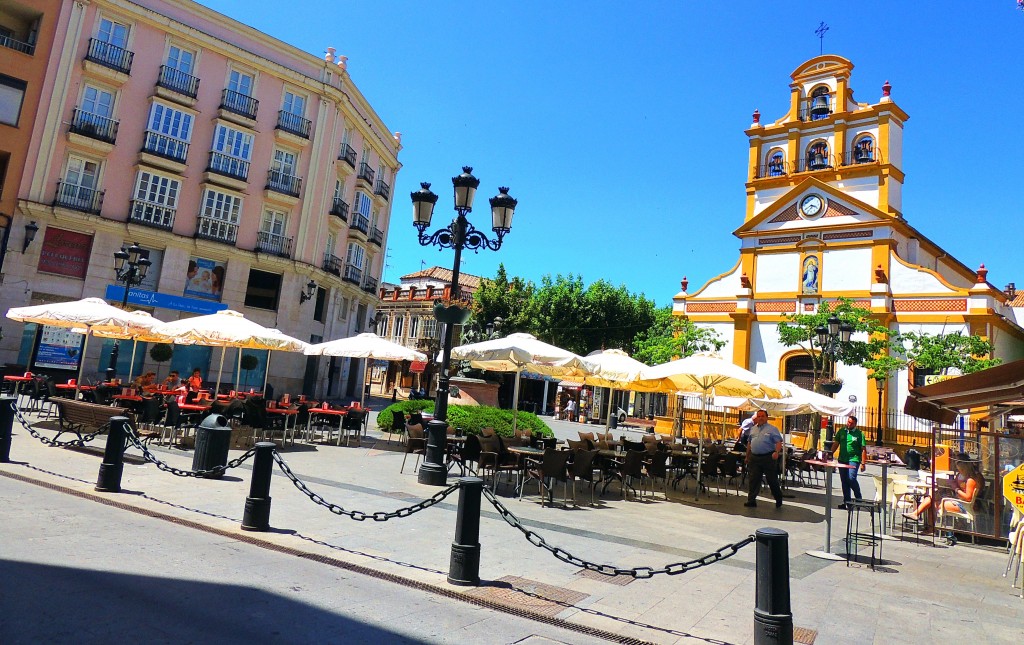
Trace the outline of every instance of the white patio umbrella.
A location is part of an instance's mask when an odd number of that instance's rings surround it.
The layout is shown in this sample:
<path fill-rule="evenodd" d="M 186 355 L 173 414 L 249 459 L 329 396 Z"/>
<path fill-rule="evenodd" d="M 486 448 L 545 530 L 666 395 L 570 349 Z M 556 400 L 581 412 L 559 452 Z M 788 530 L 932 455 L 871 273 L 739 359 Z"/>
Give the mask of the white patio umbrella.
<path fill-rule="evenodd" d="M 132 312 L 135 316 L 139 316 L 144 320 L 148 320 L 148 326 L 136 326 L 124 329 L 100 329 L 92 331 L 94 336 L 122 340 L 132 340 L 132 353 L 128 377 L 128 382 L 132 380 L 137 347 L 137 342 L 165 342 L 164 337 L 152 334 L 152 328 L 163 323 L 145 311 L 140 310 Z M 72 329 L 84 334 L 84 329 Z"/>
<path fill-rule="evenodd" d="M 610 428 L 612 413 L 612 395 L 616 389 L 647 391 L 657 391 L 661 390 L 661 384 L 642 386 L 636 384 L 642 370 L 646 369 L 648 366 L 632 358 L 625 351 L 618 349 L 596 350 L 582 358 L 582 362 L 589 374 L 581 378 L 584 384 L 610 388 L 608 410 L 606 417 L 606 428 Z"/>
<path fill-rule="evenodd" d="M 267 328 L 247 319 L 237 311 L 226 309 L 207 315 L 182 319 L 157 325 L 152 331 L 154 335 L 162 337 L 168 342 L 220 347 L 222 351 L 214 395 L 219 389 L 226 349 L 230 347 L 237 348 L 240 356 L 243 349 L 275 350 L 279 351 L 302 352 L 308 344 L 286 335 L 275 329 Z M 269 355 L 267 370 L 269 373 Z"/>
<path fill-rule="evenodd" d="M 789 392 L 747 370 L 723 359 L 717 355 L 697 354 L 691 356 L 655 366 L 642 370 L 639 383 L 654 386 L 660 383 L 663 390 L 699 394 L 701 398 L 701 418 L 698 437 L 698 483 L 701 479 L 707 402 L 709 395 L 724 395 L 748 397 L 780 398 Z M 699 483 L 696 490 L 699 497 L 700 487 Z"/>
<path fill-rule="evenodd" d="M 517 428 L 517 418 L 521 372 L 528 371 L 551 376 L 574 377 L 581 377 L 589 373 L 579 356 L 573 353 L 541 341 L 532 335 L 525 333 L 515 333 L 505 337 L 460 346 L 452 349 L 451 358 L 455 360 L 469 360 L 472 367 L 489 371 L 512 372 L 516 374 L 513 398 L 513 433 Z"/>
<path fill-rule="evenodd" d="M 137 312 L 129 312 L 109 304 L 102 299 L 93 297 L 75 301 L 15 308 L 8 309 L 6 317 L 21 322 L 53 326 L 75 330 L 80 329 L 85 336 L 75 392 L 77 398 L 82 377 L 89 335 L 96 332 L 129 333 L 133 330 L 144 330 L 151 329 L 157 321 L 147 314 L 141 315 Z"/>
<path fill-rule="evenodd" d="M 423 353 L 384 339 L 373 333 L 366 332 L 350 337 L 307 346 L 303 352 L 307 355 L 316 355 L 394 361 L 427 361 L 427 356 Z M 364 373 L 364 385 L 369 371 L 369 360 L 367 360 L 366 369 Z M 361 397 L 361 405 L 365 405 L 365 385 Z"/>

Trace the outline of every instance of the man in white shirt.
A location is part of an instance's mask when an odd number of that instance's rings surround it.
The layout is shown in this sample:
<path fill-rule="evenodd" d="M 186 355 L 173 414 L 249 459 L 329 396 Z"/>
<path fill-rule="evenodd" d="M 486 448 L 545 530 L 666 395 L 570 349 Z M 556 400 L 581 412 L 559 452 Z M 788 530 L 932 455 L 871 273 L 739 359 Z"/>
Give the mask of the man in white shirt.
<path fill-rule="evenodd" d="M 746 449 L 748 474 L 748 499 L 744 506 L 749 507 L 756 507 L 756 497 L 760 490 L 763 476 L 767 481 L 770 489 L 776 501 L 776 508 L 782 507 L 782 492 L 778 477 L 778 461 L 781 457 L 783 446 L 783 438 L 781 432 L 775 427 L 769 424 L 767 414 L 764 410 L 758 410 L 753 418 L 754 424 L 750 431 L 749 438 Z"/>

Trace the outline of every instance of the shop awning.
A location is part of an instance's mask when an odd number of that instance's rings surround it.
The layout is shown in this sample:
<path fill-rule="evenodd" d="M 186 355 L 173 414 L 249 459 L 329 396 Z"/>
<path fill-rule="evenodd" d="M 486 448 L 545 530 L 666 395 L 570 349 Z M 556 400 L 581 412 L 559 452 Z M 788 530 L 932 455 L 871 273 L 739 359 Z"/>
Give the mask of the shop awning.
<path fill-rule="evenodd" d="M 410 372 L 416 373 L 420 373 L 424 372 L 427 364 L 425 361 L 412 361 L 410 365 Z"/>
<path fill-rule="evenodd" d="M 584 384 L 579 382 L 563 380 L 558 383 L 559 387 L 570 389 L 578 389 L 582 388 Z"/>
<path fill-rule="evenodd" d="M 912 389 L 905 403 L 904 412 L 913 416 L 945 424 L 953 423 L 960 411 L 999 405 L 1013 406 L 1024 405 L 1024 359 L 963 376 Z"/>

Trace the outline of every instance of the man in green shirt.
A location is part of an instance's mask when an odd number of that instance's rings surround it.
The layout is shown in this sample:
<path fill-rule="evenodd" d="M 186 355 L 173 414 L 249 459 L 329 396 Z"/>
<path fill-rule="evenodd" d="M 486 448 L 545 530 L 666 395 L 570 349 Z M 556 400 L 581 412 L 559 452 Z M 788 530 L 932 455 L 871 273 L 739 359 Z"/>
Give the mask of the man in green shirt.
<path fill-rule="evenodd" d="M 843 493 L 843 503 L 838 507 L 844 510 L 848 509 L 848 504 L 851 500 L 851 491 L 857 500 L 862 499 L 862 494 L 857 478 L 858 471 L 864 471 L 866 467 L 866 452 L 864 435 L 857 425 L 857 417 L 852 415 L 847 418 L 846 426 L 838 431 L 834 437 L 833 450 L 838 450 L 838 461 L 843 464 L 848 464 L 854 466 L 853 468 L 839 468 L 839 472 Z"/>

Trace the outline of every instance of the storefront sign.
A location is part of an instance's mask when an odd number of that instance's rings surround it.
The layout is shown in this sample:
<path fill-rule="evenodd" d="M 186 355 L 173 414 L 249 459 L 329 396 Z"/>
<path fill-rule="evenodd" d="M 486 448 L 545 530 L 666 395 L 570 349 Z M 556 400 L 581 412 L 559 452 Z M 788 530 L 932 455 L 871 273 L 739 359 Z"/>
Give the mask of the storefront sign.
<path fill-rule="evenodd" d="M 72 332 L 70 329 L 43 325 L 40 334 L 40 342 L 36 353 L 34 368 L 68 369 L 73 370 L 77 369 L 83 340 L 83 334 Z"/>
<path fill-rule="evenodd" d="M 139 288 L 131 288 L 129 292 L 128 303 L 139 306 L 174 310 L 200 314 L 210 314 L 227 308 L 227 304 L 160 293 Z M 124 295 L 124 287 L 117 285 L 108 285 L 105 295 L 106 300 L 121 302 Z"/>
<path fill-rule="evenodd" d="M 184 295 L 214 300 L 220 300 L 223 290 L 223 285 L 226 269 L 224 263 L 202 258 L 192 257 L 188 265 Z"/>
<path fill-rule="evenodd" d="M 1017 509 L 1018 513 L 1024 515 L 1024 462 L 1012 470 L 1007 473 L 1003 478 L 1003 493 L 1005 498 Z"/>
<path fill-rule="evenodd" d="M 93 238 L 89 235 L 48 226 L 45 231 L 37 271 L 65 276 L 85 280 Z"/>

